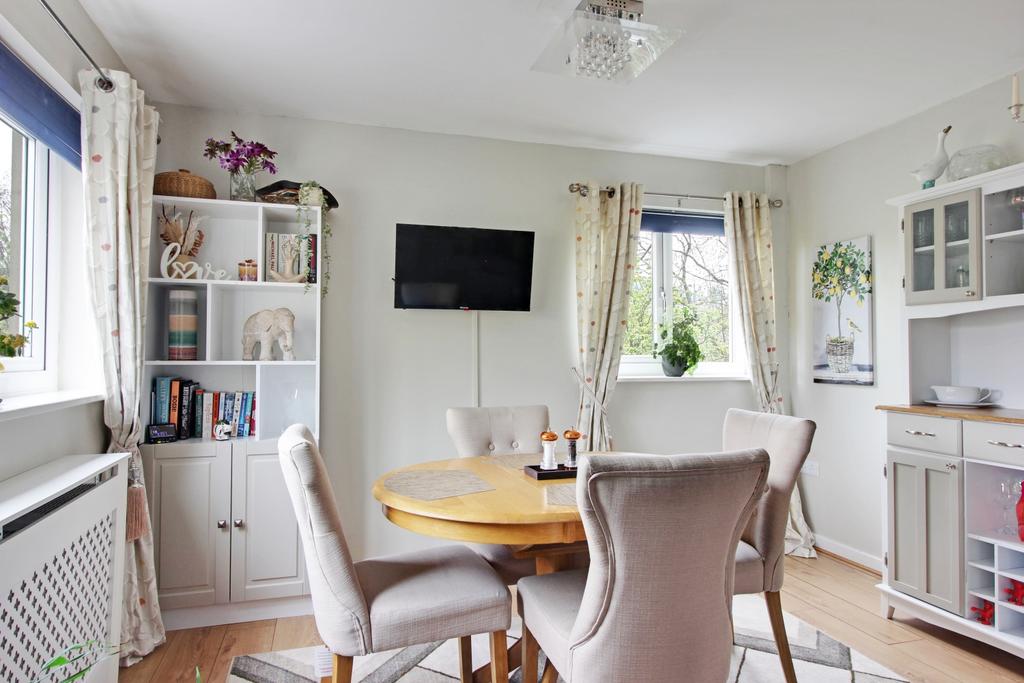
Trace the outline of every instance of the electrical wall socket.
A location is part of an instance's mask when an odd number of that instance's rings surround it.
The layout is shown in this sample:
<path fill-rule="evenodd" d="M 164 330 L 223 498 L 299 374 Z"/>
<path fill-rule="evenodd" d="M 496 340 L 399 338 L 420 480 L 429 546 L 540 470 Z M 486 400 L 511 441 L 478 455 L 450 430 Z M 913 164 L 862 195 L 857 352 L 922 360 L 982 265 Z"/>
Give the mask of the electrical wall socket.
<path fill-rule="evenodd" d="M 815 477 L 819 475 L 819 467 L 817 461 L 813 460 L 807 460 L 804 464 L 801 469 L 801 474 L 809 476 L 815 476 Z"/>

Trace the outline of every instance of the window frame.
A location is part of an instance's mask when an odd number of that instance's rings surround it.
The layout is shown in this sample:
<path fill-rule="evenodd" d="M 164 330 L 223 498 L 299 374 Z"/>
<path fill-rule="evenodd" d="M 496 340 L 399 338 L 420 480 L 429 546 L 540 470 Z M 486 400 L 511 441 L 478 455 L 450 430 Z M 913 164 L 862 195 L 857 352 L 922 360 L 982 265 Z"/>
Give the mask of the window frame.
<path fill-rule="evenodd" d="M 619 367 L 619 380 L 634 381 L 650 380 L 665 381 L 750 380 L 747 352 L 735 287 L 736 275 L 733 261 L 730 257 L 728 266 L 729 289 L 730 360 L 726 362 L 701 361 L 692 374 L 685 374 L 681 377 L 671 378 L 665 376 L 659 359 L 651 355 L 621 355 Z M 652 268 L 654 292 L 652 292 L 652 340 L 663 322 L 671 323 L 671 311 L 668 305 L 669 295 L 673 287 L 672 248 L 671 244 L 674 233 L 651 232 L 651 236 L 654 248 Z M 646 201 L 641 211 L 652 210 L 724 216 L 724 211 L 662 205 Z"/>
<path fill-rule="evenodd" d="M 18 274 L 23 283 L 8 283 L 8 290 L 19 292 L 21 319 L 35 321 L 39 327 L 31 334 L 31 341 L 26 344 L 26 355 L 3 359 L 5 385 L 12 394 L 52 390 L 47 360 L 53 355 L 48 340 L 55 337 L 48 333 L 47 294 L 49 285 L 48 268 L 51 246 L 50 218 L 53 207 L 50 196 L 55 196 L 49 148 L 7 117 L 0 115 L 2 122 L 22 135 L 31 147 L 25 156 L 29 170 L 23 175 L 31 182 L 31 187 L 25 187 L 22 255 L 24 259 L 21 267 L 24 272 Z"/>

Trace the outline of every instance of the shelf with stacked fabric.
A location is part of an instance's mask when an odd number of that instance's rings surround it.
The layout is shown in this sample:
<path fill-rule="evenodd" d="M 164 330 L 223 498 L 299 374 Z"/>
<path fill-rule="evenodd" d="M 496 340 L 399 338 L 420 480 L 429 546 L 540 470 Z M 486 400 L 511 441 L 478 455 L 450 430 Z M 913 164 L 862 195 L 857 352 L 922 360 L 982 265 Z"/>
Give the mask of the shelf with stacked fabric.
<path fill-rule="evenodd" d="M 297 530 L 283 522 L 294 517 L 275 453 L 277 438 L 289 424 L 300 421 L 319 433 L 321 295 L 320 210 L 316 207 L 156 196 L 154 200 L 151 251 L 146 283 L 148 299 L 143 385 L 153 391 L 141 408 L 146 425 L 173 423 L 179 438 L 175 443 L 145 444 L 142 451 L 148 479 L 160 598 L 173 627 L 241 620 L 224 616 L 224 609 L 256 600 L 276 598 L 273 609 L 296 610 L 286 602 L 309 593 Z M 218 421 L 227 440 L 216 440 Z M 277 326 L 265 335 L 267 320 Z"/>

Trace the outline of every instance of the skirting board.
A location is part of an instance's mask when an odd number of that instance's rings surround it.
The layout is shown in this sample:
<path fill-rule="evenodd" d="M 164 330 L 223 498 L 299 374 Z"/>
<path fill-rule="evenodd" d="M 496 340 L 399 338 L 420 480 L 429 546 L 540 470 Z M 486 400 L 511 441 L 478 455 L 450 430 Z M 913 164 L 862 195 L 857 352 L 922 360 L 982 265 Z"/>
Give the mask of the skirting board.
<path fill-rule="evenodd" d="M 199 607 L 183 608 L 163 611 L 164 628 L 169 631 L 191 628 L 198 628 L 226 624 L 307 615 L 312 614 L 312 602 L 309 596 L 296 597 Z"/>
<path fill-rule="evenodd" d="M 882 572 L 883 568 L 883 563 L 881 557 L 876 557 L 851 547 L 815 533 L 815 546 L 878 572 Z"/>

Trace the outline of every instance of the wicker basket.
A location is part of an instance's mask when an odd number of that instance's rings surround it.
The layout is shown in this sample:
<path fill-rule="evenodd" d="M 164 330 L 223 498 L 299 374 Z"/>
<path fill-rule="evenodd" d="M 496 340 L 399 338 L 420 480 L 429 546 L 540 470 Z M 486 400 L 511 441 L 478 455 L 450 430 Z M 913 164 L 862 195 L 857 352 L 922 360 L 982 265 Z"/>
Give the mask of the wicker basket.
<path fill-rule="evenodd" d="M 213 185 L 209 180 L 190 173 L 186 168 L 175 171 L 162 172 L 155 175 L 153 191 L 155 195 L 199 198 L 216 199 L 216 192 Z"/>

